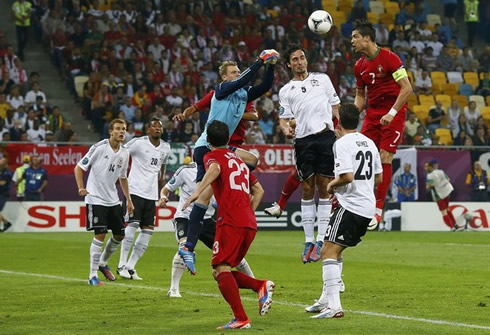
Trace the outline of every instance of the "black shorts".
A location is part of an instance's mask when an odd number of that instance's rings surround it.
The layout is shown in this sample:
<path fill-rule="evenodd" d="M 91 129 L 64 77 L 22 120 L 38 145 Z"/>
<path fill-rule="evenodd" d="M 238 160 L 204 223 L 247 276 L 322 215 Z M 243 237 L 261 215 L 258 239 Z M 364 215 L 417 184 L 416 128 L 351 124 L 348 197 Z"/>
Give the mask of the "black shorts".
<path fill-rule="evenodd" d="M 9 195 L 7 194 L 0 194 L 0 212 L 4 210 L 5 205 L 9 198 Z"/>
<path fill-rule="evenodd" d="M 365 235 L 369 224 L 372 219 L 361 216 L 351 212 L 339 205 L 331 216 L 325 237 L 325 241 L 331 242 L 346 247 L 352 247 L 361 242 L 361 237 Z"/>
<path fill-rule="evenodd" d="M 130 194 L 134 206 L 134 210 L 133 215 L 130 215 L 128 222 L 131 223 L 135 223 L 139 224 L 140 228 L 147 226 L 154 226 L 156 206 L 155 201 L 143 198 L 133 194 Z"/>
<path fill-rule="evenodd" d="M 212 250 L 215 236 L 216 232 L 216 223 L 214 219 L 210 218 L 204 220 L 202 229 L 199 238 L 208 248 Z M 180 243 L 180 240 L 187 237 L 188 219 L 182 218 L 174 218 L 173 221 L 176 237 L 177 243 Z"/>
<path fill-rule="evenodd" d="M 304 181 L 317 174 L 327 177 L 334 177 L 334 164 L 333 145 L 336 139 L 335 133 L 329 130 L 328 131 L 318 134 L 311 135 L 295 140 L 294 149 L 296 165 L 296 169 L 301 181 Z"/>
<path fill-rule="evenodd" d="M 103 234 L 107 233 L 109 228 L 112 231 L 113 235 L 125 235 L 125 227 L 123 211 L 121 205 L 112 206 L 108 207 L 108 206 L 86 204 L 86 208 L 87 222 L 86 230 L 89 231 L 93 230 L 95 234 Z"/>
<path fill-rule="evenodd" d="M 204 165 L 204 160 L 203 162 L 204 156 L 212 150 L 209 147 L 205 146 L 199 146 L 201 147 L 196 147 L 194 150 L 193 159 L 195 163 L 196 161 L 197 167 L 197 171 L 196 182 L 198 182 L 202 181 L 206 171 Z"/>

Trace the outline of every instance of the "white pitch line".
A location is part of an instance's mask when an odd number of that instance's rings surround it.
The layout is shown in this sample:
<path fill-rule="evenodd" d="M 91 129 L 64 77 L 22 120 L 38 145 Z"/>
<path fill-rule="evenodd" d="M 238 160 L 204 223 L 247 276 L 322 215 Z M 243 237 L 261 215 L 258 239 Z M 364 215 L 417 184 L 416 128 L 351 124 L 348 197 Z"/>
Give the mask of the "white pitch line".
<path fill-rule="evenodd" d="M 433 324 L 453 326 L 454 327 L 461 327 L 477 329 L 490 330 L 490 326 L 486 326 L 462 323 L 431 319 L 413 317 L 365 311 L 345 310 L 345 311 L 350 313 L 394 319 L 421 322 Z M 4 270 L 0 270 L 0 273 L 14 275 L 36 277 L 76 282 L 87 283 L 87 280 L 83 279 L 66 277 L 53 275 L 23 272 Z M 167 289 L 159 287 L 145 286 L 129 284 L 109 282 L 104 284 L 115 286 L 133 288 L 167 292 Z M 211 293 L 207 293 L 187 291 L 182 291 L 191 295 L 217 298 L 221 298 L 221 295 Z M 274 303 L 276 304 L 293 307 L 299 307 L 303 308 L 308 305 L 294 303 L 286 301 L 279 301 L 275 300 Z M 253 301 L 258 300 L 248 297 L 242 297 L 242 300 Z"/>

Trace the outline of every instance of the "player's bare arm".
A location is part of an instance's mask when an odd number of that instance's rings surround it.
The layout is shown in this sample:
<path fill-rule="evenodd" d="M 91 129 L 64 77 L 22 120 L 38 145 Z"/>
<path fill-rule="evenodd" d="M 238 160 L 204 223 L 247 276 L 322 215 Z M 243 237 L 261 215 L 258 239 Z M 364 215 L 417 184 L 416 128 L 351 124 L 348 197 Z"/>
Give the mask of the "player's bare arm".
<path fill-rule="evenodd" d="M 253 211 L 255 211 L 260 203 L 262 199 L 265 192 L 263 188 L 259 182 L 257 181 L 251 188 L 251 196 L 252 194 L 251 207 Z"/>
<path fill-rule="evenodd" d="M 405 69 L 400 69 L 405 72 L 400 75 L 405 75 L 405 76 L 398 80 L 397 83 L 400 87 L 400 92 L 397 98 L 395 103 L 391 109 L 390 112 L 383 116 L 379 122 L 383 125 L 389 125 L 398 111 L 405 105 L 408 101 L 409 96 L 413 93 L 413 89 L 409 81 L 408 76 L 406 76 L 406 71 Z M 395 75 L 398 71 L 393 74 Z"/>
<path fill-rule="evenodd" d="M 74 173 L 78 189 L 78 194 L 81 196 L 85 196 L 89 193 L 88 192 L 85 188 L 83 178 L 83 171 L 77 164 L 74 169 Z"/>
<path fill-rule="evenodd" d="M 126 198 L 127 204 L 127 210 L 130 215 L 133 214 L 134 210 L 134 206 L 131 199 L 129 192 L 129 184 L 127 178 L 119 178 L 119 182 Z"/>
<path fill-rule="evenodd" d="M 363 88 L 356 87 L 356 94 L 355 98 L 354 103 L 360 112 L 362 112 L 365 106 L 365 87 L 361 87 Z"/>
<path fill-rule="evenodd" d="M 294 128 L 290 126 L 290 119 L 282 118 L 284 119 L 280 119 L 280 127 L 284 134 L 287 138 L 294 138 L 295 136 Z"/>
<path fill-rule="evenodd" d="M 182 112 L 184 113 L 180 113 L 173 116 L 172 120 L 180 122 L 182 122 L 189 118 L 191 115 L 198 111 L 198 109 L 193 105 L 188 107 Z"/>
<path fill-rule="evenodd" d="M 161 189 L 162 189 L 165 184 L 166 168 L 166 164 L 163 164 L 159 173 L 158 178 L 158 188 Z"/>
<path fill-rule="evenodd" d="M 220 173 L 220 168 L 219 164 L 215 163 L 212 163 L 209 167 L 201 182 L 199 184 L 194 193 L 189 197 L 184 205 L 183 204 L 182 210 L 184 210 L 193 202 L 198 199 L 201 193 L 210 186 L 213 181 L 217 179 Z"/>
<path fill-rule="evenodd" d="M 166 187 L 163 187 L 160 192 L 160 198 L 158 202 L 158 206 L 164 208 L 169 200 L 169 196 L 170 192 Z"/>
<path fill-rule="evenodd" d="M 337 105 L 332 105 L 332 115 L 334 119 L 335 117 L 335 119 L 339 120 L 339 112 L 340 104 L 335 104 Z"/>
<path fill-rule="evenodd" d="M 249 121 L 259 121 L 258 114 L 255 110 L 252 111 L 247 111 L 243 114 L 242 119 L 242 120 Z"/>
<path fill-rule="evenodd" d="M 341 174 L 330 182 L 327 187 L 327 192 L 331 194 L 333 194 L 336 187 L 338 187 L 346 185 L 350 183 L 354 180 L 354 174 L 351 172 L 347 172 L 349 173 L 345 173 Z"/>

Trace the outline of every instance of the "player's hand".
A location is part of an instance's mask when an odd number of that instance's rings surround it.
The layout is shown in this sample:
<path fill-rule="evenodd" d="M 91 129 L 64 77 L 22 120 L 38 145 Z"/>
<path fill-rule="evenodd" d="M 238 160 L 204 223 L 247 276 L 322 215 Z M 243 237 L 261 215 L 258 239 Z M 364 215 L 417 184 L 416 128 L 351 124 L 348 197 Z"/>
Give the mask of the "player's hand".
<path fill-rule="evenodd" d="M 334 194 L 335 188 L 336 187 L 332 185 L 332 182 L 330 182 L 327 186 L 327 192 L 331 194 Z"/>
<path fill-rule="evenodd" d="M 158 202 L 158 206 L 162 208 L 166 207 L 166 205 L 169 200 L 166 196 L 162 196 L 159 200 Z"/>
<path fill-rule="evenodd" d="M 382 126 L 386 126 L 390 124 L 393 121 L 394 117 L 388 113 L 387 112 L 380 120 L 380 122 Z"/>
<path fill-rule="evenodd" d="M 87 190 L 84 188 L 80 188 L 78 191 L 79 196 L 85 196 L 89 194 Z"/>
<path fill-rule="evenodd" d="M 175 115 L 174 115 L 172 119 L 174 121 L 182 122 L 186 120 L 184 113 L 180 113 Z"/>
<path fill-rule="evenodd" d="M 130 216 L 133 215 L 134 211 L 134 206 L 131 200 L 129 198 L 129 201 L 127 203 L 127 212 Z"/>
<path fill-rule="evenodd" d="M 338 200 L 334 194 L 332 194 L 329 196 L 329 200 L 330 200 L 332 205 L 332 209 L 330 210 L 334 211 L 337 208 L 339 204 Z"/>
<path fill-rule="evenodd" d="M 260 54 L 259 57 L 264 63 L 265 64 L 276 64 L 276 63 L 279 58 L 279 54 L 276 50 L 272 49 L 265 49 L 267 50 L 263 50 Z"/>
<path fill-rule="evenodd" d="M 194 192 L 187 200 L 184 205 L 183 204 L 182 211 L 183 211 L 190 206 L 191 203 L 198 199 L 200 193 Z"/>

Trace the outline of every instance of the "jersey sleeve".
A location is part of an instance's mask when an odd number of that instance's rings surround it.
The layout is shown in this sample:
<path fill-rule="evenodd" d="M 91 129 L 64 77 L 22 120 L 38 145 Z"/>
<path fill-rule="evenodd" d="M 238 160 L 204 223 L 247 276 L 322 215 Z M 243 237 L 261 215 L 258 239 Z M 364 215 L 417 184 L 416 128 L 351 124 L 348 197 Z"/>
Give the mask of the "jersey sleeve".
<path fill-rule="evenodd" d="M 214 90 L 211 91 L 205 95 L 205 96 L 193 105 L 200 111 L 202 110 L 210 107 L 212 98 L 214 94 Z"/>
<path fill-rule="evenodd" d="M 338 174 L 339 175 L 347 173 L 353 173 L 354 171 L 351 154 L 349 149 L 345 144 L 344 146 L 344 141 L 340 141 L 335 144 L 335 168 Z"/>
<path fill-rule="evenodd" d="M 128 151 L 130 155 L 132 155 L 136 152 L 138 152 L 137 148 L 138 146 L 136 143 L 136 141 L 140 138 L 136 137 L 132 139 L 127 143 L 124 146 Z"/>
<path fill-rule="evenodd" d="M 356 80 L 356 88 L 364 88 L 365 86 L 360 73 L 361 71 L 361 64 L 359 59 L 355 64 L 354 69 L 354 73 Z"/>
<path fill-rule="evenodd" d="M 256 110 L 254 102 L 255 101 L 251 101 L 247 103 L 245 110 L 245 112 L 256 112 Z"/>
<path fill-rule="evenodd" d="M 126 152 L 126 154 L 123 163 L 123 168 L 121 170 L 120 176 L 118 176 L 122 179 L 126 179 L 127 178 L 127 174 L 129 163 L 129 152 Z"/>
<path fill-rule="evenodd" d="M 291 107 L 288 101 L 285 90 L 281 89 L 279 93 L 279 101 L 280 105 L 279 110 L 279 117 L 281 118 L 285 118 L 289 119 L 290 118 L 294 118 L 294 114 L 292 112 Z"/>
<path fill-rule="evenodd" d="M 184 179 L 183 177 L 185 173 L 182 169 L 181 171 L 177 171 L 167 183 L 164 187 L 168 189 L 171 192 L 175 192 L 179 187 L 183 185 L 184 181 Z"/>
<path fill-rule="evenodd" d="M 375 146 L 373 150 L 371 150 L 375 153 L 374 156 L 374 173 L 377 174 L 383 173 L 382 163 L 381 162 L 380 155 Z"/>
<path fill-rule="evenodd" d="M 204 165 L 206 172 L 211 165 L 211 164 L 215 163 L 219 164 L 219 163 L 218 159 L 214 156 L 213 152 L 208 152 L 204 157 L 203 162 L 204 160 Z"/>
<path fill-rule="evenodd" d="M 255 185 L 258 181 L 254 174 L 250 173 L 249 174 L 249 185 L 251 186 Z"/>
<path fill-rule="evenodd" d="M 333 85 L 329 76 L 327 75 L 325 75 L 325 87 L 327 95 L 328 96 L 330 105 L 332 105 L 332 106 L 340 104 L 340 100 L 338 95 Z"/>
<path fill-rule="evenodd" d="M 408 75 L 405 69 L 401 60 L 395 53 L 391 52 L 390 52 L 386 55 L 388 55 L 385 60 L 388 65 L 389 72 L 390 72 L 394 80 L 397 82 L 403 78 L 408 77 Z"/>
<path fill-rule="evenodd" d="M 170 144 L 167 143 L 166 147 L 165 145 L 164 157 L 162 161 L 162 165 L 167 165 L 170 158 L 171 151 L 171 147 Z"/>
<path fill-rule="evenodd" d="M 93 161 L 97 159 L 98 154 L 100 151 L 101 146 L 95 144 L 93 145 L 92 145 L 87 153 L 77 164 L 82 170 L 87 171 L 88 169 L 91 165 Z"/>

